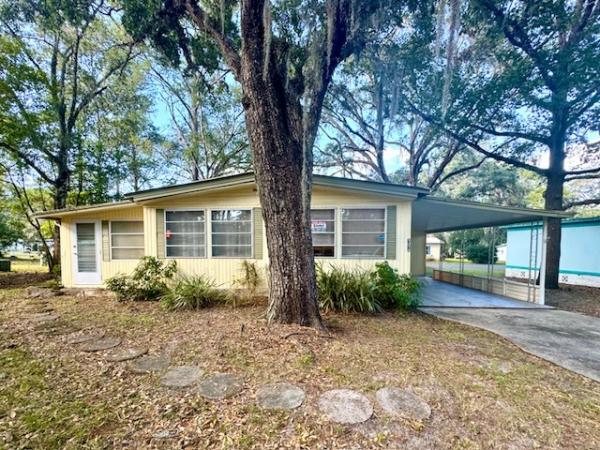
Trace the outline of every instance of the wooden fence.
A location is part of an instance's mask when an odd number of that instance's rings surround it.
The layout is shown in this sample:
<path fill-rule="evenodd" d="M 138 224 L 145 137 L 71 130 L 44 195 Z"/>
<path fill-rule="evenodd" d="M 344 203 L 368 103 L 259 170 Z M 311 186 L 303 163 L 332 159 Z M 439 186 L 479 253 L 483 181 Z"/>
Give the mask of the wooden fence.
<path fill-rule="evenodd" d="M 538 303 L 539 295 L 539 286 L 531 285 L 501 278 L 487 278 L 433 269 L 433 279 L 457 285 L 468 288 L 491 293 L 507 297 L 518 300 Z"/>

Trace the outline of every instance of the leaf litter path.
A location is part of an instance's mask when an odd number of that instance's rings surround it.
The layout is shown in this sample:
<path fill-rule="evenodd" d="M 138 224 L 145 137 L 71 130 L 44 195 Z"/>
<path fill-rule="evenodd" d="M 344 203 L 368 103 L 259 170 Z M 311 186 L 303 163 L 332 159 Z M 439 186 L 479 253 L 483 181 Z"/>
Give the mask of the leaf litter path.
<path fill-rule="evenodd" d="M 244 379 L 239 375 L 228 373 L 205 374 L 204 370 L 197 366 L 170 366 L 170 358 L 166 355 L 146 355 L 148 348 L 139 346 L 120 347 L 122 342 L 119 337 L 106 335 L 103 330 L 93 330 L 83 333 L 77 332 L 67 337 L 66 342 L 73 345 L 78 345 L 80 350 L 86 352 L 97 352 L 112 350 L 104 356 L 107 361 L 117 363 L 128 361 L 128 370 L 136 374 L 157 373 L 161 375 L 160 382 L 161 386 L 171 389 L 190 389 L 207 399 L 217 401 L 237 395 L 244 389 Z M 356 390 L 346 389 L 333 389 L 322 393 L 318 401 L 318 409 L 330 421 L 342 424 L 359 424 L 367 421 L 373 416 L 373 403 L 369 398 Z M 375 397 L 381 408 L 389 415 L 417 420 L 425 420 L 429 418 L 431 410 L 428 404 L 410 391 L 394 387 L 384 387 L 377 392 Z M 305 391 L 298 386 L 287 382 L 261 385 L 256 390 L 256 402 L 258 406 L 267 409 L 292 410 L 298 408 L 305 402 Z M 55 316 L 50 312 L 43 312 L 49 315 L 48 320 L 57 320 L 59 316 Z"/>

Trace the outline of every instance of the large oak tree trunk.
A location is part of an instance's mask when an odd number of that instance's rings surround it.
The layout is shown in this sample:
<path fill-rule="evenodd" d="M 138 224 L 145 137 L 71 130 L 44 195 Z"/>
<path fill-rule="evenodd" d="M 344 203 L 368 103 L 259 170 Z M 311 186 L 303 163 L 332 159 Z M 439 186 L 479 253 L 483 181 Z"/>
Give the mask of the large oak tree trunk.
<path fill-rule="evenodd" d="M 304 137 L 300 99 L 286 89 L 283 68 L 273 62 L 269 70 L 264 70 L 264 53 L 265 49 L 262 5 L 253 5 L 249 2 L 242 2 L 242 43 L 240 77 L 247 130 L 253 155 L 254 170 L 265 224 L 269 262 L 269 283 L 270 295 L 268 313 L 268 320 L 281 323 L 296 323 L 306 326 L 322 327 L 317 301 L 316 279 L 310 225 L 309 200 L 310 196 L 311 172 L 304 169 L 307 163 L 303 145 Z"/>

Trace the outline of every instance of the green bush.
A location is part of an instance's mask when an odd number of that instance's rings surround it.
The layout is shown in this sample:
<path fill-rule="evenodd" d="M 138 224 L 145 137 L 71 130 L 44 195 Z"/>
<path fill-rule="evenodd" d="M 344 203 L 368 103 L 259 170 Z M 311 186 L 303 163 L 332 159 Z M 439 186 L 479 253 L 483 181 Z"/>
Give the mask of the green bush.
<path fill-rule="evenodd" d="M 348 271 L 332 266 L 329 271 L 325 271 L 320 265 L 317 265 L 317 279 L 318 295 L 320 307 L 324 312 L 335 311 L 346 313 L 351 312 L 362 312 L 373 313 L 381 311 L 381 307 L 375 296 L 374 284 L 372 282 L 369 272 L 360 270 Z"/>
<path fill-rule="evenodd" d="M 169 283 L 177 271 L 176 262 L 172 261 L 166 263 L 154 257 L 148 256 L 142 258 L 134 270 L 131 276 L 123 275 L 117 275 L 107 280 L 106 285 L 108 289 L 116 294 L 119 301 L 130 300 L 158 300 L 168 292 L 169 288 Z"/>
<path fill-rule="evenodd" d="M 401 275 L 385 261 L 381 263 L 377 263 L 374 270 L 370 274 L 375 287 L 375 294 L 378 301 L 384 309 L 390 309 L 394 308 L 405 309 L 410 309 L 415 308 L 419 305 L 420 299 L 420 285 L 419 281 L 406 274 Z"/>
<path fill-rule="evenodd" d="M 319 303 L 322 311 L 355 312 L 377 313 L 385 309 L 410 309 L 418 306 L 420 299 L 420 282 L 407 275 L 401 275 L 386 262 L 376 264 L 375 268 L 371 271 L 359 270 L 348 271 L 332 266 L 329 271 L 325 271 L 319 264 L 317 268 L 317 282 Z"/>
<path fill-rule="evenodd" d="M 201 276 L 191 276 L 189 277 L 182 277 L 178 279 L 175 285 L 162 296 L 161 301 L 162 305 L 169 310 L 190 309 L 197 309 L 204 308 L 219 303 L 226 303 L 230 301 L 230 296 L 226 291 L 216 288 L 213 282 Z"/>
<path fill-rule="evenodd" d="M 465 251 L 465 255 L 467 259 L 474 263 L 481 264 L 487 264 L 489 260 L 489 249 L 487 245 L 481 244 L 473 244 L 466 247 Z M 495 249 L 494 252 L 494 263 L 497 262 L 497 257 Z"/>

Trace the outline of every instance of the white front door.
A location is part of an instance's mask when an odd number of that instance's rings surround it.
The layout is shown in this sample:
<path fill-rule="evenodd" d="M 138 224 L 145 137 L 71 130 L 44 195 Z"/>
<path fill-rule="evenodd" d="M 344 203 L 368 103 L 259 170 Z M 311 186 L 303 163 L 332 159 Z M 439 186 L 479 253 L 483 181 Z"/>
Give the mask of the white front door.
<path fill-rule="evenodd" d="M 79 285 L 97 285 L 101 284 L 101 274 L 100 270 L 101 262 L 100 254 L 101 248 L 101 228 L 99 222 L 88 221 L 90 222 L 78 222 L 74 224 L 72 240 L 73 242 L 73 262 L 74 284 Z"/>

